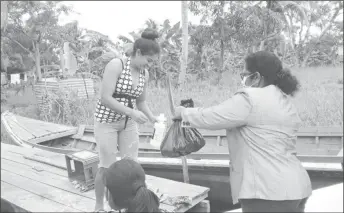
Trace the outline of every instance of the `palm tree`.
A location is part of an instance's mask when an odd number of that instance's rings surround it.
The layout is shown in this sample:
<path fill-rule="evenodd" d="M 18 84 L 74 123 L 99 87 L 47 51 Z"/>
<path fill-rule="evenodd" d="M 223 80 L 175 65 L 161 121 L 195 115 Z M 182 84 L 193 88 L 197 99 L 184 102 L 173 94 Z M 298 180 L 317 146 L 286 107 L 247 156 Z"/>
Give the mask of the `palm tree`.
<path fill-rule="evenodd" d="M 171 71 L 172 72 L 177 73 L 180 68 L 179 58 L 180 52 L 179 54 L 182 44 L 181 39 L 181 35 L 180 22 L 178 22 L 171 27 L 170 22 L 167 18 L 162 24 L 157 24 L 154 20 L 150 19 L 145 22 L 146 27 L 154 29 L 159 32 L 159 37 L 157 40 L 160 46 L 161 50 L 160 63 L 150 69 L 150 73 L 152 73 L 152 78 L 154 78 L 157 85 L 158 80 L 165 76 L 167 71 Z M 122 41 L 127 48 L 130 48 L 130 44 L 131 46 L 135 40 L 135 39 L 139 38 L 144 28 L 129 33 L 130 36 L 119 35 L 118 39 Z"/>
<path fill-rule="evenodd" d="M 308 11 L 302 4 L 297 3 L 293 1 L 262 1 L 260 2 L 248 7 L 247 8 L 243 16 L 244 19 L 253 16 L 255 20 L 259 20 L 259 26 L 255 29 L 262 29 L 262 34 L 255 39 L 257 43 L 253 46 L 258 45 L 260 50 L 265 49 L 266 43 L 270 41 L 277 41 L 279 44 L 279 40 L 282 38 L 281 33 L 285 30 L 292 41 L 294 37 L 293 31 L 294 32 L 293 24 L 289 19 L 287 12 L 292 13 L 294 17 L 297 15 L 303 24 L 309 22 L 306 15 Z M 294 44 L 290 45 L 294 47 Z M 265 3 L 265 6 L 262 4 Z"/>
<path fill-rule="evenodd" d="M 291 42 L 291 47 L 294 48 L 295 44 L 295 28 L 292 22 L 292 17 L 293 17 L 295 13 L 299 18 L 301 22 L 302 25 L 308 25 L 309 21 L 308 20 L 307 14 L 308 10 L 301 4 L 297 2 L 291 1 L 267 1 L 267 8 L 271 11 L 276 13 L 280 15 L 281 22 L 282 21 L 283 21 L 285 25 L 285 29 L 287 30 L 289 37 L 292 43 Z"/>

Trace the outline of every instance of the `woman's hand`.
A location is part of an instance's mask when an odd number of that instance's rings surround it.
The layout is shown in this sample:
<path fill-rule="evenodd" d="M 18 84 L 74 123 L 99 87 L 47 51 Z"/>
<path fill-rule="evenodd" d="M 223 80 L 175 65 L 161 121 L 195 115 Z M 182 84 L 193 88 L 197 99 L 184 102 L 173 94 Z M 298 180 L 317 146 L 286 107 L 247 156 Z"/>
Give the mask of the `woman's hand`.
<path fill-rule="evenodd" d="M 140 111 L 132 109 L 132 111 L 130 115 L 129 116 L 135 121 L 140 124 L 142 124 L 148 121 L 148 119 L 145 114 Z"/>
<path fill-rule="evenodd" d="M 149 118 L 150 122 L 153 124 L 159 121 L 157 116 L 153 116 Z"/>
<path fill-rule="evenodd" d="M 171 119 L 176 120 L 181 120 L 182 119 L 181 114 L 182 110 L 183 110 L 186 108 L 182 106 L 178 106 L 176 107 L 175 108 L 175 114 L 173 118 Z"/>

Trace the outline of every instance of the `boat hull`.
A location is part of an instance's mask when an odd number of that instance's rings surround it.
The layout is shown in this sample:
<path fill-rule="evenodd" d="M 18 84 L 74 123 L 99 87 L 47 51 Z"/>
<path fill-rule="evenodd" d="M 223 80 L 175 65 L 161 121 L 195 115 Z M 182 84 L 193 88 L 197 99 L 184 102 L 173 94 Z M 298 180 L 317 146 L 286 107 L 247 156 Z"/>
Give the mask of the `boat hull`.
<path fill-rule="evenodd" d="M 238 207 L 233 205 L 230 192 L 229 175 L 230 175 L 228 150 L 225 132 L 221 131 L 215 131 L 208 133 L 202 133 L 208 144 L 198 152 L 188 155 L 189 173 L 190 183 L 210 188 L 209 196 L 209 201 L 211 202 L 212 212 L 216 212 Z M 338 163 L 340 168 L 333 169 L 319 168 L 307 169 L 312 182 L 313 189 L 321 188 L 338 183 L 343 182 L 343 172 L 340 164 L 342 161 L 342 153 L 340 160 L 334 158 L 343 146 L 343 132 L 331 130 L 314 131 L 307 131 L 299 132 L 298 137 L 298 151 L 302 155 L 312 155 L 310 156 L 298 156 L 302 162 L 331 163 L 329 164 Z M 8 113 L 2 113 L 1 120 L 13 143 L 19 146 L 40 149 L 63 154 L 66 154 L 77 151 L 84 150 L 96 151 L 96 144 L 92 127 L 84 127 L 82 131 L 70 128 L 58 126 L 66 131 L 63 136 L 53 138 L 47 134 L 32 140 L 25 140 L 25 134 L 20 134 L 30 127 L 29 125 L 19 131 L 13 128 L 13 124 L 10 119 L 14 118 L 18 124 L 23 124 L 23 121 L 31 122 L 31 130 L 33 120 L 25 120 L 26 118 Z M 153 146 L 149 143 L 154 134 L 151 130 L 144 131 L 142 130 L 140 136 L 140 145 L 139 160 L 142 165 L 147 174 L 182 182 L 183 180 L 182 164 L 180 159 L 175 160 L 163 158 L 160 153 L 159 148 Z M 55 124 L 51 124 L 50 130 L 54 129 Z M 43 136 L 47 140 L 40 140 Z M 144 162 L 140 160 L 145 158 Z"/>
<path fill-rule="evenodd" d="M 208 194 L 208 198 L 210 202 L 211 212 L 222 212 L 237 208 L 239 204 L 235 205 L 232 202 L 229 179 L 230 171 L 229 173 L 229 168 L 219 167 L 204 167 L 200 168 L 194 167 L 188 167 L 190 182 L 192 184 L 203 186 L 210 188 L 210 190 Z M 321 188 L 343 182 L 343 171 L 326 171 L 307 170 L 311 180 L 313 190 Z M 183 180 L 183 175 L 181 166 L 161 165 L 142 164 L 142 165 L 146 173 L 150 175 L 182 182 Z"/>

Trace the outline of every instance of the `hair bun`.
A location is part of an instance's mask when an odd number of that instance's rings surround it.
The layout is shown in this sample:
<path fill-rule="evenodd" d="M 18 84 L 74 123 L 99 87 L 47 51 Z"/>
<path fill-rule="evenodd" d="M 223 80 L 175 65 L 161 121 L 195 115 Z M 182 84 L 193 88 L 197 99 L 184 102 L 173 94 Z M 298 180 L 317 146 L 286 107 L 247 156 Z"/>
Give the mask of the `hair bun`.
<path fill-rule="evenodd" d="M 158 39 L 159 35 L 157 31 L 153 29 L 149 28 L 148 28 L 144 30 L 141 35 L 141 38 L 150 39 L 148 40 L 152 40 L 154 41 L 157 37 Z"/>

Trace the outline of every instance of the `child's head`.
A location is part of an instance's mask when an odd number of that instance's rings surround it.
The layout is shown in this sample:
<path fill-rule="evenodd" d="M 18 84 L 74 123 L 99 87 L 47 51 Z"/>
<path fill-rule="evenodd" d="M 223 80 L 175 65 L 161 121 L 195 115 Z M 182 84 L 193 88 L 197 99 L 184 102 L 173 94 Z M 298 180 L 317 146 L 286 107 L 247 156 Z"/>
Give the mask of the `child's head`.
<path fill-rule="evenodd" d="M 125 158 L 121 160 L 114 163 L 106 170 L 104 182 L 109 191 L 109 203 L 112 209 L 128 209 L 129 212 L 159 212 L 159 200 L 157 196 L 151 191 L 146 187 L 145 180 L 145 174 L 143 169 L 140 164 L 133 160 L 129 158 Z"/>

